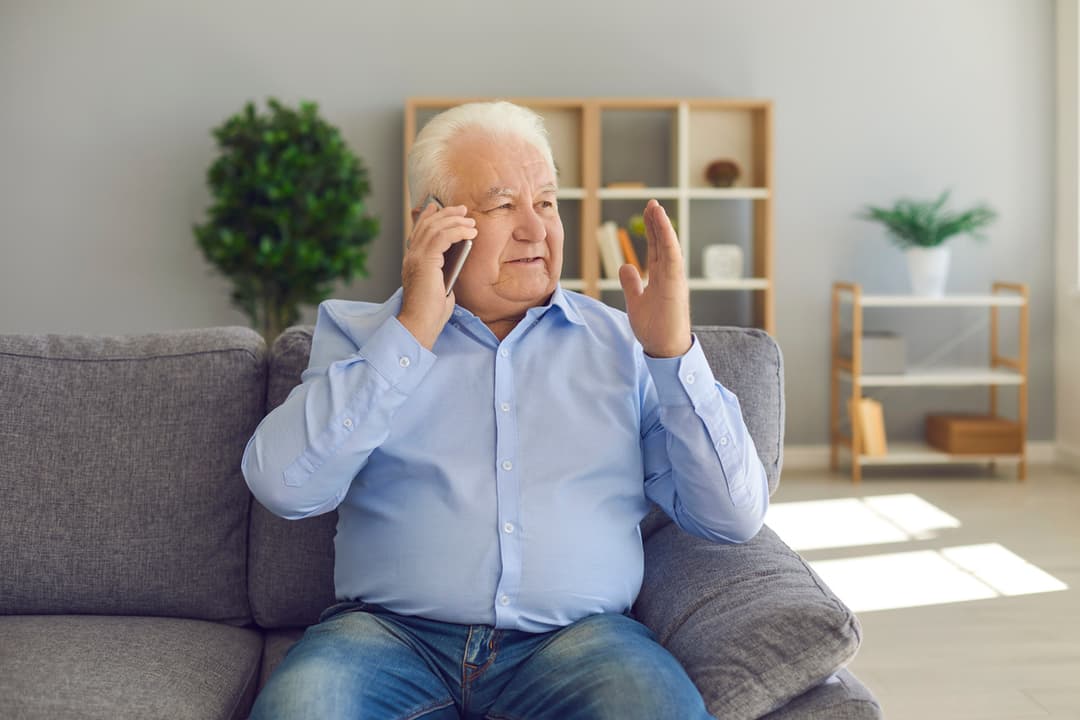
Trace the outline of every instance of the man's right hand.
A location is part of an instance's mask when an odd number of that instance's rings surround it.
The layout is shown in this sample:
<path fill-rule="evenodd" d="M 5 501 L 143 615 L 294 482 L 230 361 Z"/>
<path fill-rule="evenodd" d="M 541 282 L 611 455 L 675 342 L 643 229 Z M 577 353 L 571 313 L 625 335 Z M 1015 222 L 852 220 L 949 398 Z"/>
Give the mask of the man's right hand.
<path fill-rule="evenodd" d="M 403 301 L 397 320 L 425 347 L 430 351 L 452 313 L 455 303 L 455 294 L 446 295 L 443 277 L 443 255 L 453 243 L 477 237 L 476 220 L 466 216 L 466 206 L 452 206 L 440 209 L 431 202 L 416 218 L 403 260 L 402 271 Z"/>

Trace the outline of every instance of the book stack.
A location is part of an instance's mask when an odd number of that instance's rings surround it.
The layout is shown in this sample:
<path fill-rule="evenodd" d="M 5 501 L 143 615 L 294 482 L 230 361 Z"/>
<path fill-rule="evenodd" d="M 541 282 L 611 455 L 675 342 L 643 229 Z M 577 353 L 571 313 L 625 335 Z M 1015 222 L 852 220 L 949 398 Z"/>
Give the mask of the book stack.
<path fill-rule="evenodd" d="M 597 231 L 597 242 L 600 252 L 604 275 L 609 278 L 618 278 L 618 271 L 621 266 L 628 263 L 636 268 L 643 278 L 648 279 L 637 255 L 627 230 L 618 226 L 614 221 L 609 221 L 602 224 Z"/>

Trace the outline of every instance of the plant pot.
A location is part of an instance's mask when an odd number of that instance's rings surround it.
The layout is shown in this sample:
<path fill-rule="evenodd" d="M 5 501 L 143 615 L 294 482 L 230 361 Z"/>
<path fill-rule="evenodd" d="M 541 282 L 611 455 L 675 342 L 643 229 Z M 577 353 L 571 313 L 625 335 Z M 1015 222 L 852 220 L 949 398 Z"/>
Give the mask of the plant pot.
<path fill-rule="evenodd" d="M 944 296 L 948 271 L 950 252 L 949 248 L 943 245 L 932 247 L 911 247 L 905 250 L 908 265 L 911 288 L 914 295 L 923 296 L 939 297 Z"/>

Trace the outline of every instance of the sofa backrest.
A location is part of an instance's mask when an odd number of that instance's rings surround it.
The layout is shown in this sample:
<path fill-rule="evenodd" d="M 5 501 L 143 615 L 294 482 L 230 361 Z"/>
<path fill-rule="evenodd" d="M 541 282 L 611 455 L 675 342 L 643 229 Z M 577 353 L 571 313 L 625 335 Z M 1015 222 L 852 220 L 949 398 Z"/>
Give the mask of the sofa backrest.
<path fill-rule="evenodd" d="M 305 626 L 316 622 L 321 611 L 334 601 L 334 540 L 337 512 L 293 522 L 276 517 L 256 502 L 252 508 L 249 548 L 249 592 L 255 622 L 266 628 Z M 778 344 L 764 331 L 746 328 L 703 326 L 694 328 L 717 379 L 738 396 L 742 412 L 768 476 L 771 492 L 777 487 L 781 468 L 784 424 L 783 363 Z M 271 347 L 266 412 L 278 406 L 298 383 L 307 364 L 313 328 L 308 326 L 288 328 Z M 656 508 L 642 523 L 643 536 L 647 537 L 671 520 Z"/>
<path fill-rule="evenodd" d="M 174 616 L 246 624 L 251 618 L 246 585 L 247 532 L 250 497 L 239 470 L 243 448 L 265 411 L 266 353 L 262 337 L 248 328 L 218 328 L 118 337 L 0 335 L 0 614 L 109 614 Z"/>

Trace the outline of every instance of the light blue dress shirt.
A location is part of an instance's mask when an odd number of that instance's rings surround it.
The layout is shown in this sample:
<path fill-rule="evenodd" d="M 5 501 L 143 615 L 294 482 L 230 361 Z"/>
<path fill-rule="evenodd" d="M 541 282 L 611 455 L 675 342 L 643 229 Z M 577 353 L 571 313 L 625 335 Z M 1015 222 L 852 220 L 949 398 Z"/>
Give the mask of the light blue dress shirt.
<path fill-rule="evenodd" d="M 768 505 L 767 479 L 733 394 L 715 381 L 697 339 L 682 358 L 648 358 L 634 336 L 625 313 L 559 287 L 546 306 L 534 307 L 502 342 L 473 314 L 459 306 L 429 352 L 397 321 L 402 290 L 384 304 L 331 300 L 320 304 L 308 368 L 285 402 L 264 418 L 246 448 L 241 466 L 248 485 L 259 502 L 283 518 L 298 519 L 338 509 L 335 572 L 336 597 L 378 604 L 393 612 L 447 622 L 542 632 L 560 628 L 590 614 L 627 611 L 638 594 L 643 576 L 643 546 L 638 526 L 654 501 L 686 531 L 718 542 L 743 542 L 759 531 Z"/>

